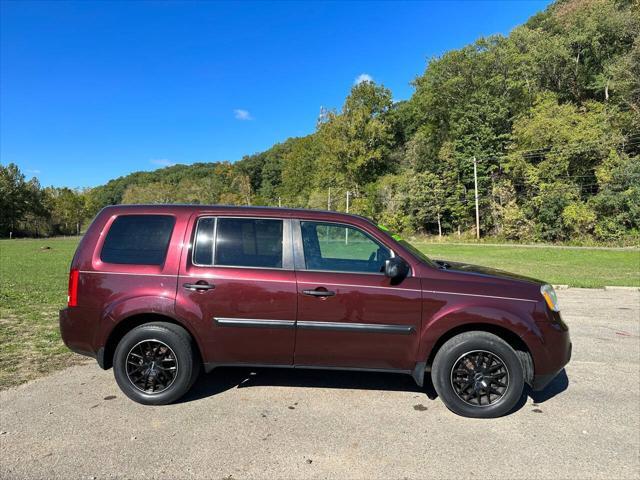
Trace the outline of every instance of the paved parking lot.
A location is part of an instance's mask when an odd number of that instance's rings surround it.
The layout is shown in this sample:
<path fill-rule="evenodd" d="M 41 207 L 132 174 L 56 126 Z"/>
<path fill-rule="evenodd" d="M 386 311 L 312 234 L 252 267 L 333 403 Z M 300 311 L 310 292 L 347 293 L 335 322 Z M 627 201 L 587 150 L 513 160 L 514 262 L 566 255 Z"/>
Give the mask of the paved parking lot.
<path fill-rule="evenodd" d="M 202 378 L 184 403 L 163 407 L 144 407 L 127 400 L 118 390 L 111 371 L 103 371 L 92 362 L 0 393 L 0 478 L 201 478 L 224 479 L 259 478 L 595 478 L 640 478 L 640 292 L 569 289 L 559 292 L 564 318 L 570 326 L 574 345 L 573 361 L 546 391 L 530 396 L 517 412 L 498 420 L 473 420 L 457 417 L 405 377 L 400 375 L 310 371 L 221 369 Z"/>

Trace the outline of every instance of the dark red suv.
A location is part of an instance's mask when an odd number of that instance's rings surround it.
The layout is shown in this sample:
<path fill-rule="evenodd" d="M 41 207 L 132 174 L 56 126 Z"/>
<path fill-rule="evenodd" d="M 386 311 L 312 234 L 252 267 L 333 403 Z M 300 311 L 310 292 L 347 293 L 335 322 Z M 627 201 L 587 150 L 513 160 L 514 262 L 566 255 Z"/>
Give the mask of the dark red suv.
<path fill-rule="evenodd" d="M 68 307 L 60 312 L 60 327 L 65 344 L 74 351 L 95 357 L 102 368 L 113 367 L 116 381 L 127 396 L 140 403 L 157 405 L 176 401 L 190 389 L 202 367 L 206 372 L 218 366 L 239 365 L 386 371 L 409 374 L 421 386 L 428 371 L 439 395 L 451 411 L 470 417 L 494 417 L 510 412 L 522 396 L 525 382 L 535 389 L 543 389 L 570 359 L 571 347 L 568 330 L 561 318 L 553 287 L 536 280 L 476 266 L 430 260 L 407 242 L 362 217 L 325 211 L 221 206 L 113 206 L 101 210 L 77 248 L 70 270 Z"/>

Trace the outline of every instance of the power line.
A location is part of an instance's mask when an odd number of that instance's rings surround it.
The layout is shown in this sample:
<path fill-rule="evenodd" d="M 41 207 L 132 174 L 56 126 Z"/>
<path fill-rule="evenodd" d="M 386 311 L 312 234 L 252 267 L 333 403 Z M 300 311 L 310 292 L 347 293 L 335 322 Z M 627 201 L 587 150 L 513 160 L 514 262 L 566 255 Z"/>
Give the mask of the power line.
<path fill-rule="evenodd" d="M 500 154 L 491 155 L 478 159 L 480 162 L 488 160 L 500 160 L 507 159 L 516 155 L 521 155 L 528 159 L 543 158 L 581 153 L 592 151 L 599 146 L 605 147 L 622 146 L 626 148 L 630 146 L 640 145 L 640 132 L 628 136 L 630 140 L 617 142 L 611 145 L 602 145 L 602 140 L 596 140 L 578 145 L 566 145 L 564 146 L 550 145 L 536 149 L 524 150 L 515 150 Z"/>

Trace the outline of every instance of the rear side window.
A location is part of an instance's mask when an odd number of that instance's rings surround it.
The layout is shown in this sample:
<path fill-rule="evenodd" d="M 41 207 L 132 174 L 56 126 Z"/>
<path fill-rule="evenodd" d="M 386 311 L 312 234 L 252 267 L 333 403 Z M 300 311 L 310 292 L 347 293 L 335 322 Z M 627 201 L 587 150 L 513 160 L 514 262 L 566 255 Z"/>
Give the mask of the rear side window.
<path fill-rule="evenodd" d="M 105 240 L 101 253 L 101 260 L 108 263 L 121 264 L 152 265 L 160 265 L 164 263 L 169 243 L 175 222 L 175 217 L 166 215 L 125 215 L 119 217 L 113 222 Z"/>
<path fill-rule="evenodd" d="M 283 260 L 283 220 L 261 219 L 218 218 L 216 232 L 215 257 L 214 264 L 222 266 L 256 267 L 265 268 L 282 268 Z"/>

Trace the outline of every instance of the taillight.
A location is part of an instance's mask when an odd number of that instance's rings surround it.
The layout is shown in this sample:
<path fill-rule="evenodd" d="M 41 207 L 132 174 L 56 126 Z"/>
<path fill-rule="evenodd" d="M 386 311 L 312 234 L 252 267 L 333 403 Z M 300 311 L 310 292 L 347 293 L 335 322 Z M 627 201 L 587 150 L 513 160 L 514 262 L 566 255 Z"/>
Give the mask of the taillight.
<path fill-rule="evenodd" d="M 79 269 L 71 269 L 69 274 L 68 293 L 68 306 L 73 307 L 77 306 L 78 294 L 79 273 Z"/>

